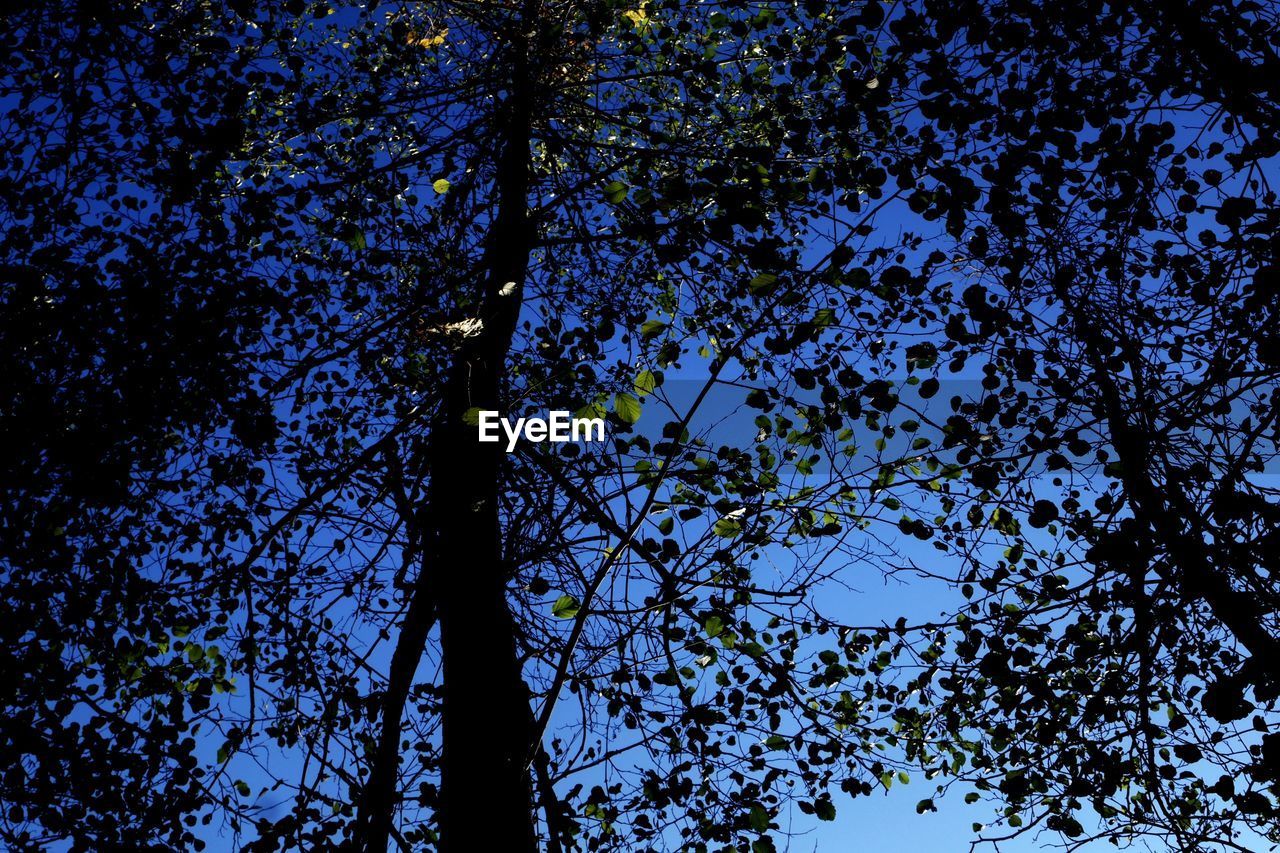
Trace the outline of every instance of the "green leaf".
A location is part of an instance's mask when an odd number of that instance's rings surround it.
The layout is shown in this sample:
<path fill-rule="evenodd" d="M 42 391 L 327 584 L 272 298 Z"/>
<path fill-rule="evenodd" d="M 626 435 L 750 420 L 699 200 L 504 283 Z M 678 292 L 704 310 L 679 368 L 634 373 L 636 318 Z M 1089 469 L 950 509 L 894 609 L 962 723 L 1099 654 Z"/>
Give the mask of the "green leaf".
<path fill-rule="evenodd" d="M 767 811 L 760 804 L 756 804 L 751 807 L 748 817 L 751 827 L 758 832 L 765 832 L 769 829 L 770 817 Z"/>
<path fill-rule="evenodd" d="M 785 737 L 775 733 L 765 740 L 764 745 L 770 749 L 782 750 L 787 748 L 790 744 L 789 740 Z"/>
<path fill-rule="evenodd" d="M 768 273 L 761 273 L 750 280 L 749 285 L 750 291 L 754 294 L 763 294 L 768 292 L 776 283 L 778 279 L 776 275 Z"/>
<path fill-rule="evenodd" d="M 579 601 L 574 597 L 565 593 L 559 597 L 553 605 L 552 610 L 552 615 L 558 618 L 566 619 L 575 617 L 578 613 L 581 605 Z"/>
<path fill-rule="evenodd" d="M 644 369 L 639 372 L 634 379 L 633 386 L 635 391 L 638 396 L 644 396 L 653 392 L 657 384 L 656 377 L 651 371 Z"/>
<path fill-rule="evenodd" d="M 604 198 L 611 204 L 617 204 L 626 199 L 629 189 L 625 183 L 615 180 L 606 185 L 603 189 Z"/>
<path fill-rule="evenodd" d="M 720 635 L 724 628 L 722 619 L 718 616 L 713 615 L 708 617 L 704 624 L 707 635 L 712 638 Z"/>
<path fill-rule="evenodd" d="M 1020 525 L 1010 512 L 1002 508 L 996 508 L 991 515 L 991 521 L 992 525 L 997 531 L 1010 535 L 1017 535 L 1020 531 Z"/>
<path fill-rule="evenodd" d="M 347 244 L 354 250 L 359 251 L 367 248 L 367 242 L 365 234 L 360 229 L 352 229 L 349 233 L 346 239 Z"/>
<path fill-rule="evenodd" d="M 614 411 L 622 421 L 628 424 L 635 424 L 641 416 L 642 407 L 638 398 L 633 395 L 625 393 L 617 393 L 614 398 Z"/>
<path fill-rule="evenodd" d="M 836 814 L 836 810 L 833 802 L 829 799 L 820 799 L 814 803 L 816 813 L 819 819 L 825 821 L 834 821 Z"/>
<path fill-rule="evenodd" d="M 606 416 L 607 411 L 604 405 L 600 402 L 595 402 L 585 406 L 575 411 L 573 417 L 581 419 L 587 419 L 602 418 Z"/>
<path fill-rule="evenodd" d="M 641 339 L 647 341 L 657 337 L 663 333 L 667 327 L 666 323 L 656 320 L 648 320 L 643 323 L 641 327 Z"/>
<path fill-rule="evenodd" d="M 665 536 L 672 533 L 674 526 L 674 517 L 668 516 L 659 521 L 658 526 L 658 531 Z"/>
<path fill-rule="evenodd" d="M 740 533 L 742 529 L 740 523 L 737 519 L 725 517 L 718 520 L 713 526 L 713 533 L 718 536 L 725 538 L 730 538 L 735 536 Z"/>

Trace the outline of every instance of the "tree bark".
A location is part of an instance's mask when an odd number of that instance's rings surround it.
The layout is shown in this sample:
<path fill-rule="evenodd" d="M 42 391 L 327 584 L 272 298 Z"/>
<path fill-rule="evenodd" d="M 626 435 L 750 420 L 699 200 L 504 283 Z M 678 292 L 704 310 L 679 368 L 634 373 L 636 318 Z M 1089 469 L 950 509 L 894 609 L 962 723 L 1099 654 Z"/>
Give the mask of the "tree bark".
<path fill-rule="evenodd" d="M 507 35 L 512 49 L 510 93 L 494 117 L 499 134 L 494 181 L 495 214 L 486 237 L 480 329 L 458 342 L 433 425 L 428 450 L 429 484 L 425 510 L 423 562 L 395 648 L 383 703 L 380 736 L 358 809 L 354 848 L 371 853 L 384 853 L 394 820 L 403 711 L 431 629 L 438 625 L 443 672 L 441 785 L 437 813 L 441 851 L 487 848 L 513 852 L 538 850 L 529 767 L 533 751 L 529 688 L 523 680 L 506 588 L 510 573 L 504 561 L 499 507 L 502 443 L 479 443 L 476 426 L 466 423 L 466 413 L 473 408 L 505 411 L 502 405 L 505 366 L 519 314 L 535 233 L 529 214 L 531 124 L 533 115 L 529 46 L 518 21 Z M 529 22 L 537 0 L 529 0 L 521 17 Z"/>

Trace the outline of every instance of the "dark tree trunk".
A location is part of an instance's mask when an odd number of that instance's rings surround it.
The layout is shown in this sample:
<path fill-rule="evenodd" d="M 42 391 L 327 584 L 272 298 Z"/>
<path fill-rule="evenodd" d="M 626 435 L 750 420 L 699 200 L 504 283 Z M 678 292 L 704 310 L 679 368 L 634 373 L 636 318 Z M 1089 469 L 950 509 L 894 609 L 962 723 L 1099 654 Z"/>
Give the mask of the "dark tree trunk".
<path fill-rule="evenodd" d="M 474 350 L 455 364 L 445 405 L 448 420 L 431 462 L 430 516 L 438 541 L 435 564 L 428 569 L 436 592 L 443 663 L 443 754 L 440 814 L 441 850 L 467 850 L 469 840 L 481 840 L 492 850 L 536 850 L 529 771 L 532 754 L 528 691 L 517 658 L 514 622 L 505 593 L 509 572 L 504 562 L 498 508 L 502 444 L 479 444 L 475 427 L 464 422 L 464 414 L 473 407 L 503 411 L 500 384 L 519 310 L 520 290 L 527 273 L 532 240 L 527 211 L 530 114 L 526 96 L 517 100 L 508 115 L 507 137 L 497 172 L 498 211 L 487 248 L 486 310 Z"/>
<path fill-rule="evenodd" d="M 515 624 L 505 593 L 510 572 L 504 561 L 499 505 L 503 444 L 478 442 L 476 427 L 464 419 L 472 408 L 502 411 L 505 365 L 518 317 L 534 238 L 529 208 L 532 103 L 527 42 L 514 25 L 510 93 L 495 121 L 499 143 L 494 184 L 495 213 L 487 237 L 483 267 L 485 276 L 480 329 L 458 343 L 434 421 L 428 452 L 429 487 L 425 509 L 423 563 L 395 649 L 383 705 L 380 738 L 358 809 L 355 848 L 383 853 L 393 829 L 403 711 L 430 632 L 438 624 L 443 669 L 441 789 L 437 813 L 441 850 L 491 849 L 516 852 L 538 850 L 529 769 L 533 755 L 530 696 L 517 655 Z M 523 9 L 527 20 L 534 3 Z"/>

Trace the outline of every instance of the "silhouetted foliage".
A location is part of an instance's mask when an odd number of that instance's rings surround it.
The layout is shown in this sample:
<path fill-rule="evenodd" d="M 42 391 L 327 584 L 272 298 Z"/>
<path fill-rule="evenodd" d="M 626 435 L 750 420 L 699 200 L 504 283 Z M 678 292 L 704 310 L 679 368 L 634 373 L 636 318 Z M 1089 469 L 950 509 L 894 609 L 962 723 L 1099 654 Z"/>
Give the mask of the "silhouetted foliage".
<path fill-rule="evenodd" d="M 923 770 L 927 813 L 949 792 L 989 807 L 975 840 L 1045 831 L 1069 845 L 1144 837 L 1180 850 L 1240 849 L 1280 837 L 1275 496 L 1277 341 L 1277 8 L 1268 3 L 714 3 L 518 0 L 40 5 L 6 20 L 0 103 L 4 503 L 0 540 L 6 595 L 0 835 L 10 847 L 313 849 L 507 849 L 777 849 L 795 812 L 833 821 L 842 798 L 890 789 Z M 475 440 L 478 409 L 519 417 L 559 409 L 608 419 L 605 444 L 485 444 Z M 910 602 L 855 620 L 850 588 L 888 581 L 946 609 L 923 619 Z"/>

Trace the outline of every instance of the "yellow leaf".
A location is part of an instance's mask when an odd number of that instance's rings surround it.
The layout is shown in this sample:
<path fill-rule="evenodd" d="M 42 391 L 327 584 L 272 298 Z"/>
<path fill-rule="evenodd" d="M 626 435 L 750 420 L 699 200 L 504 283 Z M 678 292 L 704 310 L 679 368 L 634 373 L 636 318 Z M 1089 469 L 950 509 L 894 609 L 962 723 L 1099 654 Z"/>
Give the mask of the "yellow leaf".
<path fill-rule="evenodd" d="M 415 43 L 419 46 L 428 49 L 436 47 L 444 43 L 448 32 L 448 28 L 444 28 L 434 35 L 420 38 L 417 38 Z"/>
<path fill-rule="evenodd" d="M 637 28 L 641 28 L 647 24 L 647 11 L 642 7 L 636 10 L 623 11 L 623 16 L 632 22 L 633 26 Z"/>
<path fill-rule="evenodd" d="M 433 182 L 432 186 L 434 191 L 438 194 L 444 194 L 448 192 L 451 186 L 451 184 L 449 180 L 442 178 Z"/>

